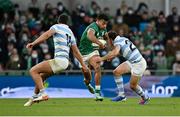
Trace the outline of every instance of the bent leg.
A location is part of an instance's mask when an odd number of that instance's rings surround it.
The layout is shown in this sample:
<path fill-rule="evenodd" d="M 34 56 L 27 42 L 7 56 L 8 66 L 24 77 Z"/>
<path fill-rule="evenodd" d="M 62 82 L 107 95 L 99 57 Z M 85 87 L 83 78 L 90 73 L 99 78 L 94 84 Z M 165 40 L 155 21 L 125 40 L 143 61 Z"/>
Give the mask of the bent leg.
<path fill-rule="evenodd" d="M 47 100 L 48 98 L 48 97 L 45 93 L 43 96 L 42 92 L 43 93 L 43 81 L 45 81 L 49 76 L 53 74 L 49 68 L 49 67 L 46 61 L 41 63 L 40 63 L 35 66 L 32 69 L 31 67 L 30 73 L 35 83 L 35 89 L 34 91 L 35 95 L 31 96 L 33 97 L 29 99 L 24 105 L 25 106 L 31 106 L 33 103 L 38 102 L 41 100 Z M 40 95 L 38 95 L 41 90 L 41 97 L 43 99 L 39 99 L 40 97 L 39 97 Z M 38 99 L 40 100 L 35 101 L 35 99 Z M 42 88 L 38 88 L 41 87 L 42 87 Z"/>
<path fill-rule="evenodd" d="M 40 74 L 42 73 L 46 73 L 46 75 L 52 75 L 53 73 L 53 72 L 50 65 L 49 65 L 48 61 L 44 61 L 40 63 L 31 68 L 30 73 L 32 77 L 32 78 L 34 81 L 38 89 L 40 90 L 44 89 L 42 77 Z"/>
<path fill-rule="evenodd" d="M 83 73 L 84 77 L 84 81 L 87 86 L 91 81 L 92 78 L 91 71 L 89 68 L 88 71 L 89 72 L 83 71 L 83 69 L 81 69 Z"/>
<path fill-rule="evenodd" d="M 41 73 L 40 74 L 42 78 L 43 82 L 43 84 L 45 80 L 52 75 L 54 74 Z M 40 90 L 38 88 L 36 84 L 35 87 L 34 93 L 37 94 L 38 94 Z"/>
<path fill-rule="evenodd" d="M 148 102 L 149 98 L 146 94 L 145 96 L 145 93 L 142 88 L 138 85 L 139 81 L 141 78 L 145 70 L 147 65 L 146 66 L 146 62 L 144 58 L 139 62 L 134 64 L 131 64 L 132 68 L 131 73 L 130 88 L 134 91 L 140 96 L 141 96 L 142 100 L 140 103 L 141 104 L 146 104 Z"/>
<path fill-rule="evenodd" d="M 112 101 L 125 101 L 126 100 L 124 90 L 123 79 L 122 75 L 126 73 L 130 72 L 130 68 L 128 64 L 125 62 L 124 62 L 121 64 L 113 71 L 114 79 L 118 89 L 118 96 L 114 98 L 112 98 Z"/>
<path fill-rule="evenodd" d="M 130 83 L 130 87 L 135 93 L 136 91 L 136 94 L 140 96 L 142 99 L 139 104 L 146 104 L 148 102 L 149 98 L 146 94 L 145 96 L 145 93 L 142 88 L 138 85 L 139 79 L 140 81 L 141 76 L 137 76 L 132 74 L 131 77 Z"/>
<path fill-rule="evenodd" d="M 100 93 L 101 85 L 101 71 L 100 62 L 96 61 L 99 60 L 96 58 L 100 56 L 98 55 L 94 55 L 94 56 L 90 58 L 89 63 L 93 68 L 95 73 L 95 77 L 94 75 L 95 79 L 95 89 L 96 101 L 102 101 L 103 100 L 103 96 L 102 98 Z"/>
<path fill-rule="evenodd" d="M 99 57 L 99 55 L 94 55 L 94 56 L 90 58 L 89 63 L 93 68 L 95 73 L 95 77 L 94 75 L 95 79 L 95 85 L 100 85 L 101 81 L 101 73 L 100 62 L 97 62 L 96 56 L 97 57 Z"/>
<path fill-rule="evenodd" d="M 114 79 L 115 81 L 119 92 L 118 93 L 119 96 L 123 96 L 124 97 L 125 96 L 124 92 L 123 79 L 122 75 L 126 73 L 130 72 L 130 68 L 126 62 L 124 62 L 118 66 L 113 72 L 114 76 Z"/>
<path fill-rule="evenodd" d="M 136 90 L 137 85 L 138 87 L 138 81 L 139 83 L 140 76 L 136 76 L 132 74 L 131 76 L 130 83 L 130 87 L 132 90 Z"/>
<path fill-rule="evenodd" d="M 84 77 L 84 82 L 90 93 L 94 94 L 95 92 L 94 88 L 93 87 L 90 83 L 92 78 L 91 71 L 92 70 L 88 69 L 88 72 L 83 71 L 83 69 L 81 69 L 83 73 Z"/>

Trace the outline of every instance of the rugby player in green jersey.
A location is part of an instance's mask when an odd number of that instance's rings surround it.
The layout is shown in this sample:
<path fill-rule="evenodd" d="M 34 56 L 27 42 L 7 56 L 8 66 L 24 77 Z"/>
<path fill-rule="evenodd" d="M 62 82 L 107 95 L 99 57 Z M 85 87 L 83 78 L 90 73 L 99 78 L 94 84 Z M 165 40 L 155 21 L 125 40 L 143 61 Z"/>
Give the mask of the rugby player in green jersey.
<path fill-rule="evenodd" d="M 84 76 L 84 81 L 87 87 L 92 94 L 95 94 L 95 100 L 98 101 L 103 101 L 103 98 L 100 93 L 101 85 L 100 87 L 101 81 L 101 70 L 100 63 L 97 58 L 98 57 L 100 57 L 99 50 L 99 49 L 103 49 L 106 47 L 105 43 L 102 43 L 103 37 L 106 37 L 107 35 L 107 31 L 106 29 L 108 21 L 108 17 L 104 14 L 100 14 L 97 18 L 95 22 L 93 22 L 87 27 L 83 33 L 80 41 L 80 45 L 79 48 L 82 55 L 83 55 L 83 59 L 84 61 L 89 67 L 90 68 L 94 69 L 95 75 L 94 73 L 95 81 L 95 89 L 91 86 L 90 82 L 92 78 L 90 69 L 89 72 L 84 72 L 82 69 Z"/>

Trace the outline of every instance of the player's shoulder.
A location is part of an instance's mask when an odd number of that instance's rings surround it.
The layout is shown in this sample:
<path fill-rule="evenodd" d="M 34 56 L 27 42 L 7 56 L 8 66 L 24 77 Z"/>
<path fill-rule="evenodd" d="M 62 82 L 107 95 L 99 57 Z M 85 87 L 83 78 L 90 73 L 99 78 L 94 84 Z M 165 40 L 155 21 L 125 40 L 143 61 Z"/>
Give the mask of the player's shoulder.
<path fill-rule="evenodd" d="M 51 26 L 50 29 L 52 29 L 57 30 L 58 28 L 58 24 L 55 24 Z"/>
<path fill-rule="evenodd" d="M 64 24 L 55 24 L 51 26 L 56 27 L 61 27 L 65 28 L 70 29 L 68 25 Z"/>
<path fill-rule="evenodd" d="M 89 24 L 89 26 L 96 26 L 96 22 L 91 22 L 93 23 Z"/>
<path fill-rule="evenodd" d="M 66 32 L 66 33 L 73 34 L 73 33 L 69 26 L 65 24 L 55 24 L 53 25 L 55 29 Z"/>
<path fill-rule="evenodd" d="M 88 29 L 91 28 L 95 30 L 99 29 L 98 28 L 97 24 L 95 23 L 97 22 L 92 22 L 88 27 Z"/>
<path fill-rule="evenodd" d="M 119 41 L 122 40 L 120 41 L 127 39 L 124 37 L 122 37 L 118 35 L 114 40 L 115 41 Z"/>
<path fill-rule="evenodd" d="M 124 44 L 126 40 L 130 40 L 128 38 L 120 36 L 117 36 L 114 40 L 114 44 L 118 44 L 123 45 Z"/>
<path fill-rule="evenodd" d="M 118 36 L 114 39 L 117 40 L 129 40 L 129 38 L 121 36 Z"/>
<path fill-rule="evenodd" d="M 60 24 L 55 24 L 50 27 L 56 27 Z"/>

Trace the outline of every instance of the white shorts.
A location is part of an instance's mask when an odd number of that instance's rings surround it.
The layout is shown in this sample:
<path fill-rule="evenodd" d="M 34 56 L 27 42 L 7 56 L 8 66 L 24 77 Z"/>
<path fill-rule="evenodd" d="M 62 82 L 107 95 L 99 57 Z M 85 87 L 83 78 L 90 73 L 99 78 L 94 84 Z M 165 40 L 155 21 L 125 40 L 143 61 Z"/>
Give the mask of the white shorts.
<path fill-rule="evenodd" d="M 83 61 L 87 66 L 89 64 L 89 60 L 92 56 L 96 55 L 100 55 L 98 50 L 96 50 L 91 53 L 87 55 L 83 55 Z M 80 69 L 82 67 L 80 63 L 79 64 Z"/>
<path fill-rule="evenodd" d="M 51 67 L 53 72 L 54 72 L 54 74 L 60 73 L 61 71 L 66 70 L 69 64 L 69 60 L 65 58 L 55 58 L 47 61 L 49 62 L 49 63 Z"/>
<path fill-rule="evenodd" d="M 144 58 L 142 58 L 139 62 L 135 63 L 131 63 L 128 61 L 125 62 L 129 65 L 129 66 L 131 69 L 131 74 L 135 75 L 136 76 L 142 76 L 145 70 L 146 70 L 147 64 Z"/>

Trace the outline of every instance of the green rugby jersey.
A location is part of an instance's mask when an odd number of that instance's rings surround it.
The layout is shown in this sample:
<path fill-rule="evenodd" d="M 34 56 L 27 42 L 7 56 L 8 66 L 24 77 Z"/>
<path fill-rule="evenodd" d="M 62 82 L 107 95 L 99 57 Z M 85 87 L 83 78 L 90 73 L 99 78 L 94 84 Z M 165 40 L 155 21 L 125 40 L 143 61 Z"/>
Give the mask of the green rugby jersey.
<path fill-rule="evenodd" d="M 80 41 L 80 45 L 79 48 L 82 55 L 86 55 L 89 54 L 95 50 L 99 49 L 95 46 L 93 46 L 91 40 L 89 40 L 89 38 L 87 36 L 87 32 L 89 29 L 93 29 L 95 31 L 95 35 L 97 39 L 102 39 L 105 34 L 107 31 L 106 29 L 100 29 L 98 25 L 97 26 L 96 22 L 91 23 L 88 27 L 87 27 L 83 33 Z"/>

